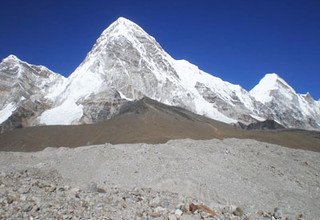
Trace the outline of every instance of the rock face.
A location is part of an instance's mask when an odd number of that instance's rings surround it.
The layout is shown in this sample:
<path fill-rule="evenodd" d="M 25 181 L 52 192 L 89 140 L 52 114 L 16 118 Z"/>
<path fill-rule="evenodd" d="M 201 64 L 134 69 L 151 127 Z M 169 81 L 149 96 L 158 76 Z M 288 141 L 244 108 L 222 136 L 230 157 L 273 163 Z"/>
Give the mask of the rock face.
<path fill-rule="evenodd" d="M 15 114 L 15 110 L 21 105 L 14 102 L 0 103 L 0 111 L 5 113 L 2 122 L 9 118 L 9 122 L 4 122 L 10 127 L 23 123 L 16 121 L 27 120 L 26 126 L 41 124 L 52 125 L 56 124 L 63 125 L 87 123 L 92 123 L 108 119 L 119 113 L 121 106 L 130 101 L 140 99 L 145 96 L 165 104 L 181 107 L 201 115 L 227 123 L 242 123 L 246 125 L 268 119 L 274 120 L 285 127 L 320 129 L 320 102 L 315 100 L 309 95 L 299 95 L 276 74 L 267 74 L 255 88 L 249 92 L 239 86 L 224 81 L 201 70 L 196 66 L 184 60 L 176 60 L 166 53 L 156 40 L 136 24 L 124 18 L 119 18 L 106 29 L 97 40 L 91 51 L 77 69 L 66 79 L 53 73 L 44 67 L 37 67 L 24 63 L 24 65 L 32 68 L 17 68 L 15 64 L 7 64 L 10 57 L 1 62 L 0 77 L 6 77 L 7 82 L 12 82 L 12 78 L 6 76 L 30 71 L 42 76 L 36 79 L 30 75 L 28 80 L 39 87 L 31 94 L 41 94 L 41 99 L 37 98 L 39 112 L 31 108 L 31 112 Z M 5 95 L 1 94 L 1 100 L 7 100 Z M 27 88 L 23 88 L 21 92 L 25 90 L 30 93 Z M 5 91 L 10 92 L 9 86 Z M 11 114 L 16 117 L 10 119 Z M 28 95 L 25 99 L 31 99 Z"/>
<path fill-rule="evenodd" d="M 281 129 L 285 129 L 285 127 L 273 120 L 268 119 L 268 120 L 256 122 L 248 125 L 243 124 L 241 123 L 236 124 L 241 128 L 249 130 L 272 130 Z"/>
<path fill-rule="evenodd" d="M 252 89 L 250 93 L 254 98 L 262 103 L 267 108 L 271 109 L 271 111 L 267 113 L 268 117 L 266 118 L 272 119 L 286 127 L 293 128 L 319 129 L 320 115 L 320 105 L 319 101 L 315 101 L 309 93 L 304 95 L 295 93 L 295 90 L 276 74 L 267 74 L 259 83 L 259 84 Z"/>
<path fill-rule="evenodd" d="M 66 79 L 62 76 L 55 73 L 45 67 L 41 66 L 31 65 L 18 59 L 17 57 L 10 55 L 0 63 L 0 119 L 1 129 L 8 129 L 27 126 L 30 126 L 38 124 L 37 118 L 44 110 L 53 106 L 53 103 L 44 98 L 44 96 L 52 91 L 56 87 L 63 84 Z"/>

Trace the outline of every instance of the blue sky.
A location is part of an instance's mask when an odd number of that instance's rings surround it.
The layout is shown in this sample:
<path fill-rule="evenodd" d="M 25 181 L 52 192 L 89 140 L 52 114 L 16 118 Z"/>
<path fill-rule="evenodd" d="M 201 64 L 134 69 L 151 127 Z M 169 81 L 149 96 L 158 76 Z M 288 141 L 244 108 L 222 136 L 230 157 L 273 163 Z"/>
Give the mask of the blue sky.
<path fill-rule="evenodd" d="M 15 54 L 21 59 L 31 63 L 44 65 L 56 72 L 67 76 L 77 67 L 87 54 L 102 31 L 110 24 L 120 16 L 126 17 L 141 26 L 145 31 L 154 36 L 164 49 L 176 59 L 185 59 L 197 65 L 203 70 L 230 82 L 239 84 L 249 91 L 267 72 L 276 72 L 290 84 L 297 92 L 302 93 L 310 92 L 316 100 L 320 98 L 320 1 L 303 0 L 299 1 L 293 0 L 288 1 L 284 0 L 179 0 L 138 0 L 134 1 L 122 0 L 93 0 L 89 1 L 73 0 L 2 0 L 0 18 L 0 59 L 10 54 Z"/>

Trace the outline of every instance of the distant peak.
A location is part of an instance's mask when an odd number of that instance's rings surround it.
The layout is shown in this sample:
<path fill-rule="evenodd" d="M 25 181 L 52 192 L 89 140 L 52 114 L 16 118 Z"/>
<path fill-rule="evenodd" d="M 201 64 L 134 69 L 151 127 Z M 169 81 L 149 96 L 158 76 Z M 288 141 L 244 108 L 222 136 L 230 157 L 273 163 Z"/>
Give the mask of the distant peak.
<path fill-rule="evenodd" d="M 140 26 L 128 19 L 123 17 L 119 17 L 119 18 L 106 28 L 102 33 L 101 37 L 104 38 L 106 37 L 104 36 L 119 36 L 117 35 L 126 36 L 131 35 L 131 34 L 136 32 L 139 31 L 145 32 Z"/>
<path fill-rule="evenodd" d="M 281 84 L 287 87 L 290 87 L 286 81 L 281 78 L 278 74 L 274 73 L 268 73 L 260 80 L 259 84 L 263 84 L 264 85 L 266 84 L 271 85 L 275 85 L 273 86 Z"/>
<path fill-rule="evenodd" d="M 135 23 L 128 19 L 123 17 L 120 17 L 113 23 L 126 24 L 124 23 L 129 24 L 135 24 Z"/>
<path fill-rule="evenodd" d="M 260 80 L 270 80 L 275 81 L 280 79 L 281 80 L 282 80 L 280 76 L 276 73 L 269 73 L 265 74 L 265 76 Z"/>
<path fill-rule="evenodd" d="M 287 94 L 291 93 L 295 93 L 294 89 L 284 80 L 277 74 L 275 73 L 267 73 L 260 81 L 250 92 L 251 95 L 257 100 L 263 103 L 265 103 L 271 101 L 272 99 L 271 91 L 277 91 L 281 90 L 282 93 L 286 93 Z"/>
<path fill-rule="evenodd" d="M 10 55 L 3 59 L 3 61 L 10 61 L 8 60 L 20 61 L 20 60 L 17 56 L 10 54 L 12 55 Z"/>
<path fill-rule="evenodd" d="M 306 100 L 310 101 L 314 101 L 314 99 L 310 93 L 308 91 L 306 94 L 302 94 L 302 98 L 303 96 Z"/>
<path fill-rule="evenodd" d="M 120 28 L 124 28 L 129 29 L 131 27 L 139 27 L 138 25 L 130 20 L 123 17 L 120 17 L 110 25 L 106 30 L 111 29 Z"/>

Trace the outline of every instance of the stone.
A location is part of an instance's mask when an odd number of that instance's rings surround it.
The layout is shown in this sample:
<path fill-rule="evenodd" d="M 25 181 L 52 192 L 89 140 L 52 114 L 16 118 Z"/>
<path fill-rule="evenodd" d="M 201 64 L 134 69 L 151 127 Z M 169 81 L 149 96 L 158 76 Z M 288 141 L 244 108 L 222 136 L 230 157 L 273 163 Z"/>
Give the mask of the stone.
<path fill-rule="evenodd" d="M 182 215 L 183 213 L 180 209 L 176 209 L 175 211 L 175 215 L 178 217 Z"/>
<path fill-rule="evenodd" d="M 0 177 L 5 177 L 6 175 L 6 173 L 2 171 L 0 171 Z"/>
<path fill-rule="evenodd" d="M 160 199 L 158 196 L 154 198 L 149 202 L 149 206 L 152 207 L 156 207 L 160 205 Z"/>
<path fill-rule="evenodd" d="M 8 195 L 7 198 L 7 203 L 9 204 L 13 203 L 16 199 L 16 197 L 11 195 Z"/>
<path fill-rule="evenodd" d="M 199 220 L 200 218 L 200 217 L 193 215 L 187 215 L 186 214 L 182 215 L 179 219 L 180 220 Z"/>
<path fill-rule="evenodd" d="M 221 210 L 222 214 L 226 214 L 227 213 L 231 214 L 235 211 L 235 207 L 233 206 L 226 206 Z"/>
<path fill-rule="evenodd" d="M 288 216 L 284 219 L 287 220 L 295 220 L 295 218 L 291 216 Z"/>
<path fill-rule="evenodd" d="M 167 213 L 167 209 L 160 206 L 159 206 L 155 208 L 154 211 L 160 213 L 165 214 L 163 213 Z"/>
<path fill-rule="evenodd" d="M 149 215 L 150 217 L 155 218 L 159 217 L 162 215 L 160 213 L 156 212 L 150 212 Z"/>
<path fill-rule="evenodd" d="M 52 183 L 48 189 L 48 192 L 53 193 L 55 190 L 56 192 L 57 187 L 54 185 Z"/>
<path fill-rule="evenodd" d="M 217 213 L 213 210 L 208 207 L 208 206 L 201 204 L 197 205 L 193 203 L 191 203 L 189 207 L 189 210 L 193 213 L 197 212 L 195 211 L 204 212 L 206 216 L 211 217 L 216 217 L 217 215 Z"/>
<path fill-rule="evenodd" d="M 244 214 L 242 209 L 239 207 L 237 207 L 233 213 L 235 216 L 239 216 L 240 217 Z"/>
<path fill-rule="evenodd" d="M 168 220 L 177 220 L 177 219 L 176 215 L 172 214 L 168 216 Z"/>
<path fill-rule="evenodd" d="M 105 189 L 101 187 L 97 187 L 97 192 L 100 193 L 107 193 L 106 189 Z"/>
<path fill-rule="evenodd" d="M 25 186 L 21 186 L 23 187 L 19 188 L 18 192 L 21 194 L 25 194 L 29 193 L 30 189 L 30 187 Z"/>
<path fill-rule="evenodd" d="M 273 215 L 275 219 L 279 219 L 282 218 L 282 213 L 281 209 L 277 207 L 277 208 L 274 209 L 274 214 Z"/>
<path fill-rule="evenodd" d="M 24 212 L 28 212 L 32 210 L 33 206 L 29 204 L 25 205 L 22 209 Z"/>
<path fill-rule="evenodd" d="M 136 214 L 134 218 L 134 220 L 142 220 L 143 219 L 143 215 L 141 214 L 142 215 Z"/>

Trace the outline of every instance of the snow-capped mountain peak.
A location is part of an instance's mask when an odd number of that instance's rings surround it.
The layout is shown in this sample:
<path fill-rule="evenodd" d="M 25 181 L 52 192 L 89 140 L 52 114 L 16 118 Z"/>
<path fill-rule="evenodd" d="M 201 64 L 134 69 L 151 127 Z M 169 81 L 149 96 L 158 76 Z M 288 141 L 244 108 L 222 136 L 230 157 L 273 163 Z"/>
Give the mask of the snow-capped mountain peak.
<path fill-rule="evenodd" d="M 284 80 L 275 73 L 266 74 L 254 88 L 250 91 L 250 95 L 254 97 L 258 101 L 264 104 L 265 106 L 270 108 L 270 110 L 273 114 L 272 118 L 278 121 L 282 121 L 282 124 L 287 127 L 302 127 L 310 129 L 313 128 L 319 128 L 320 124 L 320 108 L 319 103 L 316 102 L 309 93 L 305 94 L 300 94 L 296 93 L 294 89 Z"/>
<path fill-rule="evenodd" d="M 13 55 L 9 55 L 8 57 L 4 58 L 0 64 L 0 124 L 8 120 L 9 120 L 4 127 L 9 126 L 26 126 L 34 125 L 33 122 L 28 122 L 31 117 L 37 117 L 41 112 L 40 110 L 48 107 L 51 105 L 45 101 L 44 96 L 49 93 L 53 87 L 66 79 L 62 76 L 55 73 L 43 66 L 33 65 L 23 61 Z M 13 114 L 20 115 L 21 118 L 17 117 L 14 119 L 9 119 Z M 24 118 L 27 114 L 29 118 Z"/>
<path fill-rule="evenodd" d="M 98 38 L 98 42 L 100 39 L 100 41 L 105 38 L 109 38 L 109 40 L 116 37 L 123 36 L 128 38 L 138 35 L 143 35 L 153 38 L 151 39 L 155 39 L 152 37 L 141 28 L 140 26 L 133 22 L 125 18 L 121 17 L 120 17 L 102 32 L 101 36 Z"/>
<path fill-rule="evenodd" d="M 247 124 L 271 118 L 287 127 L 312 128 L 320 129 L 320 117 L 319 102 L 313 100 L 311 96 L 298 94 L 280 77 L 276 73 L 267 74 L 260 81 L 249 93 L 239 85 L 235 85 L 207 73 L 185 60 L 176 60 L 167 53 L 155 39 L 147 33 L 138 25 L 127 19 L 120 17 L 102 32 L 93 47 L 79 66 L 66 80 L 62 77 L 57 80 L 53 80 L 49 77 L 27 78 L 33 80 L 31 84 L 37 84 L 46 103 L 46 109 L 36 115 L 39 124 L 70 124 L 91 123 L 107 119 L 118 113 L 122 105 L 129 101 L 137 100 L 145 96 L 168 105 L 178 106 L 199 114 L 228 123 L 238 123 Z M 8 68 L 16 65 L 3 65 L 5 69 L 0 69 L 0 76 L 8 72 L 13 73 L 19 72 L 38 75 L 42 72 L 48 72 L 45 67 L 25 65 L 21 61 L 17 68 Z M 11 105 L 5 106 L 0 104 L 0 108 L 5 107 L 11 111 Z M 7 58 L 15 60 L 14 56 Z"/>
<path fill-rule="evenodd" d="M 4 62 L 11 60 L 16 61 L 21 61 L 17 56 L 10 54 L 12 55 L 10 55 L 3 59 Z"/>
<path fill-rule="evenodd" d="M 284 80 L 278 75 L 275 73 L 267 73 L 260 81 L 250 92 L 251 95 L 257 100 L 264 104 L 271 101 L 273 97 L 272 93 L 276 91 L 281 93 L 289 99 L 290 99 L 291 95 L 296 93 L 292 87 Z"/>

